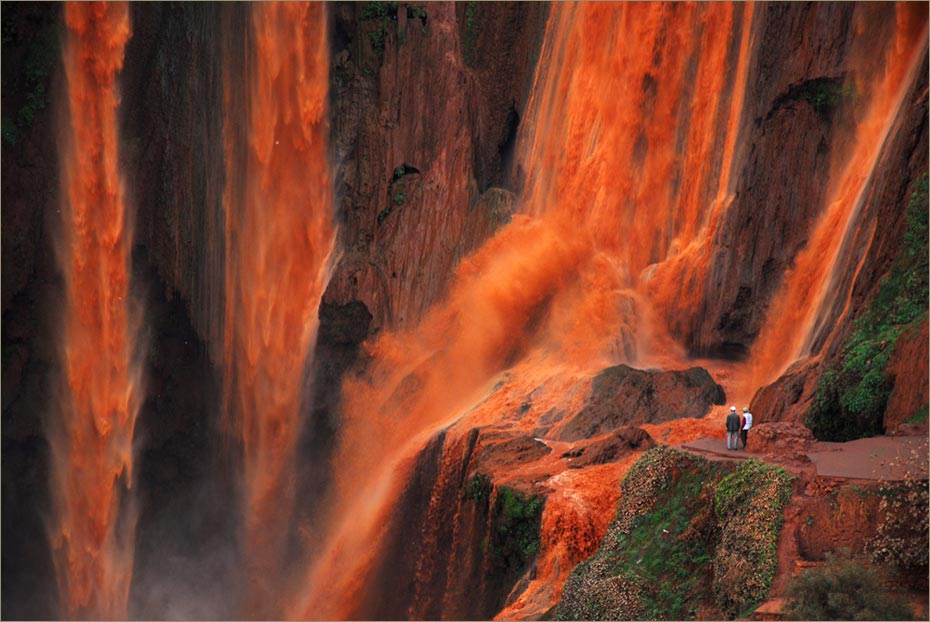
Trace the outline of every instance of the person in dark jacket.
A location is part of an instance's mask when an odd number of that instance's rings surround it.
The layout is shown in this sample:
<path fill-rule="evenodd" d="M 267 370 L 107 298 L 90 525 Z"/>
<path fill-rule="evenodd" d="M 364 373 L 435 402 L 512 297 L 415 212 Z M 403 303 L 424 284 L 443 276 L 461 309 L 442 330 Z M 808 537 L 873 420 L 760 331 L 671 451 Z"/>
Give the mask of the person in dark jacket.
<path fill-rule="evenodd" d="M 736 450 L 738 447 L 739 435 L 742 422 L 741 423 L 741 418 L 737 412 L 735 406 L 731 406 L 730 411 L 726 419 L 727 443 L 727 450 Z"/>

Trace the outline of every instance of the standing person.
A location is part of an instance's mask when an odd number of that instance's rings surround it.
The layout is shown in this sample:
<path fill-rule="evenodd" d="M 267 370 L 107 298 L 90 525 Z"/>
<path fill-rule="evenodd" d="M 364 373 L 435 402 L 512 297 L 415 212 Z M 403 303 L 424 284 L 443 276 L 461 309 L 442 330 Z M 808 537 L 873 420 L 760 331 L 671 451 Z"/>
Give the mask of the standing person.
<path fill-rule="evenodd" d="M 737 413 L 735 406 L 731 406 L 730 411 L 726 419 L 727 441 L 727 450 L 735 450 L 738 448 L 738 444 L 741 421 L 740 417 Z"/>
<path fill-rule="evenodd" d="M 746 450 L 746 444 L 748 432 L 752 426 L 753 417 L 747 406 L 745 407 L 743 409 L 743 423 L 742 428 L 740 432 L 740 436 L 742 441 L 743 449 Z"/>

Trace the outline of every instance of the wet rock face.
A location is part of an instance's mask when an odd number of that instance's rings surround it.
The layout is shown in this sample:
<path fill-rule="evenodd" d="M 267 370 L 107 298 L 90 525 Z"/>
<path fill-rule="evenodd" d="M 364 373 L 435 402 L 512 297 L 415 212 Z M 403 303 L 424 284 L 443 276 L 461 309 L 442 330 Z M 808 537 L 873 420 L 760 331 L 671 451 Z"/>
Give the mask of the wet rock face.
<path fill-rule="evenodd" d="M 626 365 L 619 365 L 604 370 L 593 379 L 591 393 L 582 409 L 554 432 L 555 438 L 566 441 L 575 441 L 598 435 L 628 424 L 656 423 L 684 417 L 698 418 L 704 416 L 714 404 L 719 405 L 725 403 L 725 395 L 722 387 L 715 382 L 706 370 L 697 367 L 682 371 L 661 372 L 654 370 L 638 370 Z"/>
<path fill-rule="evenodd" d="M 340 243 L 344 251 L 324 299 L 337 305 L 360 300 L 372 312 L 372 329 L 413 324 L 446 289 L 457 261 L 484 241 L 508 218 L 512 199 L 498 196 L 508 184 L 507 165 L 531 79 L 538 41 L 545 23 L 546 5 L 434 3 L 404 4 L 395 10 L 386 5 L 383 14 L 360 3 L 333 4 L 329 15 L 333 34 L 331 84 L 332 146 L 336 168 Z"/>
<path fill-rule="evenodd" d="M 223 38 L 237 36 L 236 26 L 243 25 L 244 7 L 229 7 L 152 3 L 131 5 L 132 35 L 126 49 L 122 81 L 121 128 L 129 194 L 128 202 L 135 215 L 135 241 L 145 246 L 160 278 L 185 301 L 198 334 L 209 344 L 214 361 L 221 361 L 223 304 L 225 223 L 222 201 L 225 173 L 224 146 L 223 66 L 233 61 L 223 54 Z"/>
<path fill-rule="evenodd" d="M 807 231 L 823 204 L 831 158 L 830 143 L 838 124 L 799 95 L 798 88 L 811 81 L 837 79 L 845 73 L 851 33 L 852 5 L 833 4 L 786 5 L 775 3 L 756 8 L 753 59 L 749 67 L 740 139 L 734 159 L 735 196 L 713 241 L 701 310 L 672 322 L 694 354 L 742 359 L 759 333 L 769 303 L 794 257 L 806 242 Z"/>
<path fill-rule="evenodd" d="M 874 296 L 903 244 L 906 223 L 905 214 L 913 183 L 928 167 L 928 61 L 924 60 L 906 94 L 903 111 L 895 121 L 880 155 L 870 184 L 865 190 L 862 206 L 851 226 L 852 236 L 838 260 L 838 280 L 835 288 L 844 294 L 835 296 L 822 321 L 820 331 L 814 336 L 812 351 L 820 356 L 799 360 L 771 385 L 761 388 L 752 400 L 751 409 L 759 421 L 802 421 L 813 401 L 820 375 L 841 356 L 844 342 L 857 318 L 867 312 L 869 300 Z M 926 392 L 926 372 L 912 361 L 926 361 L 926 354 L 920 354 L 918 338 L 912 347 L 902 343 L 898 361 L 888 372 L 902 388 L 893 392 L 896 401 L 887 408 L 892 426 L 886 422 L 886 431 L 893 431 L 893 426 L 912 417 L 914 409 L 902 419 L 897 419 L 912 406 L 906 395 L 920 394 L 920 385 Z M 905 353 L 916 358 L 904 359 Z"/>
<path fill-rule="evenodd" d="M 652 437 L 645 431 L 640 428 L 632 426 L 625 426 L 616 431 L 608 438 L 595 441 L 584 447 L 569 451 L 563 456 L 569 459 L 569 469 L 581 469 L 589 466 L 613 462 L 635 450 L 645 450 L 655 446 L 656 444 Z"/>

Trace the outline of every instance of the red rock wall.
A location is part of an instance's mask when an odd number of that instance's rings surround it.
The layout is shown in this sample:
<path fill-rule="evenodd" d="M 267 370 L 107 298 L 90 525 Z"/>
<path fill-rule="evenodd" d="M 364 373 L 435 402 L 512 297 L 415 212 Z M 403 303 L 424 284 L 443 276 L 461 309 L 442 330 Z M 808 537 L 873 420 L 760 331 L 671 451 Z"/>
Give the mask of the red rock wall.
<path fill-rule="evenodd" d="M 846 70 L 852 32 L 852 4 L 843 3 L 818 3 L 802 4 L 767 3 L 756 7 L 752 36 L 755 51 L 749 69 L 740 137 L 734 164 L 735 198 L 715 236 L 701 307 L 680 320 L 679 331 L 691 351 L 700 354 L 743 358 L 759 332 L 769 304 L 795 254 L 804 245 L 809 227 L 823 205 L 831 156 L 830 143 L 837 126 L 832 119 L 823 119 L 806 100 L 787 97 L 793 88 L 818 78 L 840 78 Z"/>
<path fill-rule="evenodd" d="M 892 353 L 886 372 L 894 387 L 888 401 L 884 419 L 886 433 L 893 433 L 899 425 L 908 421 L 923 411 L 926 423 L 926 411 L 928 404 L 928 352 L 928 322 L 926 314 L 923 319 L 915 322 L 901 334 Z"/>
<path fill-rule="evenodd" d="M 422 3 L 401 4 L 395 19 L 365 19 L 364 5 L 352 3 L 333 6 L 332 133 L 343 253 L 326 296 L 326 301 L 342 305 L 354 300 L 362 301 L 373 315 L 372 329 L 412 324 L 444 292 L 457 260 L 480 244 L 509 214 L 509 198 L 495 201 L 481 195 L 488 187 L 505 184 L 509 141 L 526 98 L 537 42 L 544 25 L 546 5 Z M 383 50 L 376 48 L 369 37 L 383 34 Z M 426 18 L 415 17 L 409 7 L 426 12 Z"/>
<path fill-rule="evenodd" d="M 820 374 L 839 357 L 844 340 L 858 317 L 866 311 L 868 301 L 876 292 L 883 277 L 887 274 L 902 242 L 906 225 L 905 212 L 909 200 L 912 183 L 928 166 L 928 65 L 926 59 L 916 73 L 905 100 L 905 106 L 895 123 L 880 156 L 871 182 L 867 188 L 863 205 L 852 225 L 854 235 L 841 256 L 837 291 L 849 294 L 836 296 L 821 323 L 822 328 L 812 343 L 813 358 L 800 361 L 770 386 L 761 388 L 752 401 L 751 409 L 760 421 L 801 421 L 812 403 Z M 909 387 L 923 386 L 925 392 L 927 383 L 926 358 L 915 351 L 914 356 L 924 361 L 923 368 L 912 359 L 906 364 L 897 362 L 892 373 L 896 386 Z M 888 412 L 904 407 L 901 401 L 908 388 L 895 390 L 896 403 L 889 402 Z M 899 423 L 894 414 L 891 421 Z M 904 420 L 913 416 L 913 410 Z"/>

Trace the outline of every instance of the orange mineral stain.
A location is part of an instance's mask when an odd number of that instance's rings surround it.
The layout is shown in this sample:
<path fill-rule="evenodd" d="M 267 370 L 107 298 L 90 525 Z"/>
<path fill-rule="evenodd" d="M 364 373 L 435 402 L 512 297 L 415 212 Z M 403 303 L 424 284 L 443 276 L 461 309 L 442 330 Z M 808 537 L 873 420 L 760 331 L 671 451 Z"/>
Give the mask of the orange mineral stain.
<path fill-rule="evenodd" d="M 125 619 L 132 572 L 136 517 L 131 492 L 133 481 L 133 433 L 141 400 L 139 367 L 134 360 L 133 316 L 130 309 L 129 270 L 131 235 L 118 156 L 117 110 L 119 102 L 117 74 L 122 67 L 126 42 L 130 36 L 129 8 L 125 3 L 68 3 L 64 9 L 67 28 L 63 49 L 63 64 L 67 82 L 67 123 L 60 139 L 63 225 L 59 257 L 65 284 L 63 366 L 65 385 L 59 414 L 51 433 L 55 517 L 51 537 L 63 619 Z"/>

